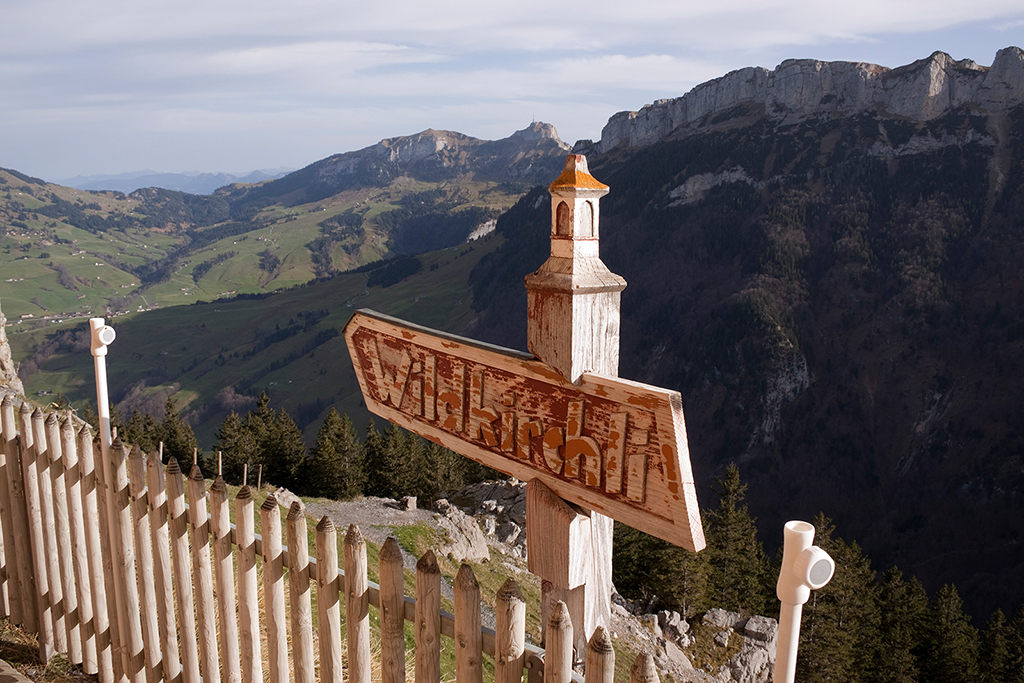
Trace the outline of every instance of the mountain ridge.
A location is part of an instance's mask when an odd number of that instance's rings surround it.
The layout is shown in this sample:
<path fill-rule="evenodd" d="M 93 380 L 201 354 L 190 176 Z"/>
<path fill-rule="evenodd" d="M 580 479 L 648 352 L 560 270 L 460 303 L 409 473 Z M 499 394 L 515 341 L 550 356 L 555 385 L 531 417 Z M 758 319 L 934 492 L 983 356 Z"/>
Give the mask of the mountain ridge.
<path fill-rule="evenodd" d="M 87 191 L 117 191 L 128 195 L 137 190 L 151 187 L 200 195 L 208 195 L 225 186 L 237 183 L 251 184 L 279 178 L 293 171 L 295 169 L 278 168 L 274 169 L 263 169 L 237 174 L 218 172 L 193 172 L 173 173 L 153 171 L 148 169 L 111 175 L 101 174 L 56 180 L 55 184 Z"/>
<path fill-rule="evenodd" d="M 717 115 L 744 105 L 758 107 L 771 120 L 791 123 L 817 116 L 848 116 L 871 111 L 890 117 L 924 121 L 931 120 L 961 106 L 973 105 L 985 111 L 1007 110 L 1024 101 L 1024 50 L 1011 46 L 998 51 L 991 67 L 981 66 L 969 59 L 955 60 L 944 52 L 936 51 L 929 57 L 892 69 L 868 63 L 787 59 L 772 71 L 761 67 L 745 67 L 699 85 L 680 97 L 658 100 L 636 111 L 625 111 L 614 114 L 604 127 L 599 141 L 576 143 L 578 151 L 603 154 L 619 146 L 630 148 L 648 145 L 662 139 L 697 131 Z"/>

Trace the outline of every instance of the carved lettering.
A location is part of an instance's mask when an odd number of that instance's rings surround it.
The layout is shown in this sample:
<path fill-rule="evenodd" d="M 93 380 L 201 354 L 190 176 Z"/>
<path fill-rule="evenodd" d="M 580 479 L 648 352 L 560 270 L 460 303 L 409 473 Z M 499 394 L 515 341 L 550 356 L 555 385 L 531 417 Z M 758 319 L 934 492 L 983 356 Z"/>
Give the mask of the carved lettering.
<path fill-rule="evenodd" d="M 442 428 L 449 432 L 462 433 L 464 422 L 465 366 L 461 363 L 453 363 L 451 375 L 438 392 L 438 417 L 441 421 Z"/>
<path fill-rule="evenodd" d="M 435 356 L 429 354 L 424 357 L 423 386 L 423 396 L 424 406 L 423 417 L 429 421 L 434 421 L 436 414 L 436 360 Z"/>
<path fill-rule="evenodd" d="M 473 374 L 470 390 L 470 403 L 468 433 L 470 439 L 482 441 L 490 448 L 498 447 L 499 439 L 494 423 L 499 419 L 500 415 L 494 408 L 484 405 L 484 387 L 485 371 L 481 370 Z"/>
<path fill-rule="evenodd" d="M 540 422 L 536 420 L 526 420 L 519 423 L 517 432 L 516 445 L 514 454 L 516 458 L 523 460 L 531 460 L 532 450 L 532 439 L 536 437 L 540 437 L 542 433 L 542 426 Z"/>
<path fill-rule="evenodd" d="M 569 405 L 566 430 L 568 435 L 565 445 L 564 454 L 565 462 L 564 475 L 571 479 L 577 479 L 582 471 L 585 485 L 596 488 L 600 487 L 601 481 L 602 460 L 600 447 L 593 438 L 582 435 L 585 416 L 585 401 L 571 401 Z"/>
<path fill-rule="evenodd" d="M 376 353 L 370 354 L 374 373 L 377 384 L 377 394 L 380 401 L 390 400 L 392 406 L 400 410 L 402 398 L 405 392 L 406 383 L 411 372 L 412 360 L 407 349 L 402 349 L 397 371 L 384 367 L 381 359 L 380 344 L 375 342 L 375 349 Z"/>
<path fill-rule="evenodd" d="M 561 448 L 564 444 L 564 433 L 561 427 L 550 427 L 545 431 L 542 445 L 543 459 L 544 463 L 550 471 L 556 474 L 561 474 L 564 459 L 561 453 Z"/>
<path fill-rule="evenodd" d="M 616 494 L 621 493 L 623 481 L 623 471 L 625 459 L 626 434 L 628 419 L 628 413 L 614 413 L 609 426 L 608 443 L 605 453 L 606 457 L 605 464 L 605 492 Z"/>

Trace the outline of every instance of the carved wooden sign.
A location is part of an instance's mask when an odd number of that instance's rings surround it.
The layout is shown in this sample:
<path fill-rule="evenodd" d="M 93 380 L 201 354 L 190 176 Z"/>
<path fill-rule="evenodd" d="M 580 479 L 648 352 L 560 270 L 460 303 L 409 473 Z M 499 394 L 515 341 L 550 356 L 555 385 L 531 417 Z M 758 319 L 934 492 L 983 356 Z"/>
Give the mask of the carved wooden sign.
<path fill-rule="evenodd" d="M 618 378 L 584 374 L 578 387 L 530 355 L 431 330 L 367 310 L 359 310 L 346 326 L 345 336 L 367 407 L 374 413 L 450 449 L 521 480 L 540 479 L 559 496 L 690 550 L 701 550 L 705 545 L 691 470 L 680 393 Z"/>

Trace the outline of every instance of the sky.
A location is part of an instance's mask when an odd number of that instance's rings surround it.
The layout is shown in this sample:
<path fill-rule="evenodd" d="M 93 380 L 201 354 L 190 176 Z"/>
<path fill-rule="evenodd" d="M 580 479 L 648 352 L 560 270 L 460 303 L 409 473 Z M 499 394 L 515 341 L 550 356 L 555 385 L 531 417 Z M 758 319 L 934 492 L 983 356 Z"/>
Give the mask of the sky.
<path fill-rule="evenodd" d="M 77 176 L 135 171 L 240 173 L 281 167 L 300 168 L 323 158 L 430 128 L 452 130 L 483 139 L 501 139 L 537 120 L 553 124 L 563 140 L 599 139 L 603 125 L 618 111 L 638 109 L 656 99 L 678 97 L 699 84 L 745 66 L 773 68 L 787 58 L 857 61 L 897 67 L 940 51 L 988 66 L 1001 47 L 1024 46 L 1024 4 L 1019 0 L 858 0 L 745 0 L 554 3 L 531 0 L 363 0 L 0 0 L 0 165 L 52 182 Z"/>

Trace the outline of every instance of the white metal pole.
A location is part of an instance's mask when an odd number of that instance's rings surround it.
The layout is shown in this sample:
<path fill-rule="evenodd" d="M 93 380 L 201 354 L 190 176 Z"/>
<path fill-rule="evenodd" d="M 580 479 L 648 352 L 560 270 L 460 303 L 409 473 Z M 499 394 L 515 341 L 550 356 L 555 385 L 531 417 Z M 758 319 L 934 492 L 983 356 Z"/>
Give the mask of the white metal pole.
<path fill-rule="evenodd" d="M 811 589 L 821 588 L 829 582 L 835 570 L 834 561 L 823 549 L 812 545 L 815 530 L 811 524 L 801 521 L 789 521 L 784 528 L 784 555 L 777 586 L 777 597 L 781 602 L 777 652 L 773 682 L 778 683 L 794 683 L 802 608 L 809 598 Z"/>
<path fill-rule="evenodd" d="M 111 440 L 110 416 L 105 361 L 108 345 L 113 342 L 116 336 L 114 329 L 106 325 L 104 318 L 91 318 L 90 322 L 91 336 L 91 352 L 94 357 L 97 395 L 97 413 L 99 417 L 99 427 L 101 439 L 101 447 L 104 463 L 108 462 Z"/>

